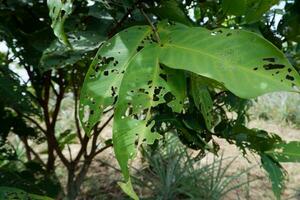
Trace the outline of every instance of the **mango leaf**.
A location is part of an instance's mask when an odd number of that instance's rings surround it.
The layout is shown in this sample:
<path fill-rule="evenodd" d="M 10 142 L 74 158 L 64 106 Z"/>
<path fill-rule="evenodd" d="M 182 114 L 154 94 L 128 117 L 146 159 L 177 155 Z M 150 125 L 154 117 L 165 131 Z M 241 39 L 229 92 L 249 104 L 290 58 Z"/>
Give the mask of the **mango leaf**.
<path fill-rule="evenodd" d="M 117 34 L 107 42 L 102 45 L 91 64 L 88 71 L 81 91 L 80 104 L 80 118 L 85 130 L 87 135 L 93 127 L 99 120 L 105 108 L 113 104 L 118 93 L 121 82 L 126 69 L 131 60 L 143 46 L 144 40 L 151 33 L 151 28 L 146 26 L 139 26 L 135 27 L 132 27 Z"/>
<path fill-rule="evenodd" d="M 297 87 L 300 87 L 300 76 L 287 60 L 282 52 L 269 42 L 260 36 L 254 33 L 242 30 L 218 29 L 212 31 L 202 28 L 180 28 L 170 26 L 159 27 L 164 32 L 169 32 L 168 39 L 163 41 L 163 44 L 161 45 L 160 62 L 171 68 L 189 71 L 215 80 L 223 84 L 229 90 L 241 98 L 252 98 L 269 92 L 280 91 L 298 91 Z"/>
<path fill-rule="evenodd" d="M 80 33 L 70 35 L 69 41 L 73 48 L 71 49 L 67 47 L 58 40 L 54 40 L 49 47 L 45 49 L 39 63 L 41 71 L 46 71 L 53 68 L 61 68 L 75 63 L 86 58 L 88 58 L 88 54 L 92 53 L 99 48 L 100 44 L 98 43 L 104 40 L 104 36 L 103 36 L 98 33 L 97 32 L 97 37 L 93 36 L 96 35 L 96 32 L 92 32 L 88 33 L 85 33 L 85 35 L 79 34 Z"/>
<path fill-rule="evenodd" d="M 267 154 L 273 157 L 274 159 L 279 161 L 280 162 L 300 162 L 300 142 L 298 141 L 292 141 L 287 143 L 285 142 L 281 142 L 274 145 L 273 148 L 265 152 Z"/>
<path fill-rule="evenodd" d="M 160 5 L 157 7 L 149 9 L 149 11 L 150 11 L 162 19 L 167 19 L 173 21 L 174 21 L 187 25 L 192 25 L 192 23 L 182 8 L 180 4 L 177 0 L 163 0 Z"/>
<path fill-rule="evenodd" d="M 209 93 L 207 85 L 202 81 L 201 82 L 201 77 L 199 77 L 191 76 L 191 94 L 193 98 L 195 104 L 198 109 L 200 110 L 203 117 L 205 121 L 206 126 L 208 130 L 212 129 L 213 123 L 212 110 L 213 106 L 213 102 Z"/>
<path fill-rule="evenodd" d="M 45 196 L 42 196 L 25 192 L 26 191 L 17 188 L 9 187 L 2 187 L 1 185 L 0 190 L 0 199 L 10 200 L 21 199 L 41 200 L 51 200 L 53 199 Z"/>
<path fill-rule="evenodd" d="M 157 107 L 164 104 L 174 112 L 183 113 L 183 104 L 187 91 L 185 71 L 209 78 L 218 82 L 238 96 L 245 98 L 249 98 L 273 91 L 296 91 L 295 87 L 300 86 L 300 79 L 298 74 L 281 52 L 274 46 L 266 40 L 258 35 L 247 31 L 219 29 L 212 31 L 201 28 L 190 28 L 183 25 L 169 24 L 163 23 L 157 28 L 161 43 L 157 43 L 158 39 L 152 32 L 150 27 L 145 26 L 139 27 L 132 27 L 118 34 L 102 46 L 98 52 L 88 71 L 81 94 L 81 102 L 80 117 L 87 133 L 99 120 L 104 108 L 115 104 L 115 111 L 113 127 L 113 142 L 115 153 L 125 179 L 125 183 L 120 183 L 123 190 L 133 198 L 138 199 L 132 188 L 130 179 L 128 162 L 134 158 L 140 145 L 145 144 L 151 144 L 161 136 L 154 129 L 155 122 L 151 112 Z M 197 99 L 199 95 L 195 94 L 193 98 Z"/>
<path fill-rule="evenodd" d="M 278 0 L 223 0 L 221 4 L 222 8 L 224 12 L 230 15 L 242 16 L 246 16 L 244 18 L 245 22 L 249 24 L 254 23 L 260 20 L 264 13 L 268 11 L 270 7 L 279 2 Z"/>
<path fill-rule="evenodd" d="M 51 26 L 53 30 L 56 37 L 64 44 L 70 47 L 72 47 L 65 33 L 64 29 L 64 25 L 65 21 L 67 18 L 72 12 L 72 1 L 70 0 L 47 0 L 47 4 L 49 9 L 49 15 L 52 21 Z"/>
<path fill-rule="evenodd" d="M 285 174 L 280 164 L 267 155 L 263 154 L 261 154 L 261 160 L 263 168 L 264 168 L 269 175 L 269 179 L 271 180 L 272 184 L 272 188 L 273 192 L 278 200 L 281 199 L 281 193 L 283 189 L 284 185 Z"/>
<path fill-rule="evenodd" d="M 131 61 L 124 76 L 120 87 L 118 99 L 116 106 L 114 123 L 113 128 L 113 143 L 116 157 L 120 165 L 123 174 L 127 183 L 122 185 L 122 187 L 127 186 L 126 190 L 130 191 L 130 183 L 128 165 L 128 161 L 134 158 L 138 148 L 142 143 L 153 144 L 155 140 L 160 138 L 161 136 L 152 130 L 154 123 L 151 119 L 151 109 L 156 106 L 162 103 L 166 103 L 176 112 L 181 112 L 183 108 L 183 101 L 185 97 L 185 74 L 181 71 L 175 71 L 162 66 L 158 62 L 159 49 L 157 45 L 151 45 L 139 52 Z"/>
<path fill-rule="evenodd" d="M 251 150 L 257 153 L 259 153 L 267 151 L 271 149 L 274 145 L 275 144 L 282 141 L 280 137 L 278 135 L 271 133 L 269 133 L 263 130 L 255 129 L 250 129 L 242 125 L 230 125 L 230 123 L 225 121 L 223 121 L 215 127 L 215 132 L 222 137 L 230 141 L 234 141 L 237 147 L 238 147 L 244 152 L 242 153 L 246 153 L 246 150 Z"/>
<path fill-rule="evenodd" d="M 278 3 L 280 1 L 278 0 L 247 0 L 247 8 L 245 14 L 245 20 L 248 24 L 256 22 L 260 20 L 264 13 L 268 11 L 273 5 Z"/>
<path fill-rule="evenodd" d="M 247 4 L 247 0 L 223 0 L 221 4 L 223 11 L 228 14 L 231 15 L 241 16 L 242 15 L 246 12 Z"/>

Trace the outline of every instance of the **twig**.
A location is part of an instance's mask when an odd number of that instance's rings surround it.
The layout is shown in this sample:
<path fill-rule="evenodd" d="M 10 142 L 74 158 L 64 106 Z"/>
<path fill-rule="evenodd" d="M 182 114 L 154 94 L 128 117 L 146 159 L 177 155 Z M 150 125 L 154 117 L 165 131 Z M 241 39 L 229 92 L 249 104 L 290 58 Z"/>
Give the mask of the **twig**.
<path fill-rule="evenodd" d="M 81 132 L 80 125 L 78 117 L 78 89 L 75 84 L 74 79 L 74 72 L 73 70 L 72 82 L 74 93 L 74 99 L 75 103 L 74 108 L 74 118 L 77 131 L 77 134 L 81 144 L 82 144 L 83 141 Z"/>
<path fill-rule="evenodd" d="M 108 148 L 113 146 L 113 144 L 109 144 L 105 146 L 100 149 L 94 153 L 93 157 L 94 157 Z"/>
<path fill-rule="evenodd" d="M 95 129 L 93 136 L 92 145 L 90 153 L 91 156 L 93 156 L 93 154 L 98 154 L 95 152 L 97 152 L 96 150 L 98 145 L 97 144 L 96 145 L 97 141 L 99 135 L 103 130 L 109 123 L 112 119 L 114 115 L 113 113 L 103 124 L 98 130 L 96 126 Z"/>
<path fill-rule="evenodd" d="M 59 78 L 59 92 L 57 96 L 54 110 L 52 116 L 51 127 L 54 128 L 56 123 L 60 108 L 61 103 L 64 96 L 65 88 L 63 85 L 61 70 L 59 73 L 60 80 Z"/>
<path fill-rule="evenodd" d="M 19 114 L 26 119 L 27 119 L 33 123 L 33 124 L 37 126 L 38 130 L 39 129 L 44 133 L 46 133 L 46 130 L 40 126 L 40 124 L 36 121 L 30 117 L 26 115 L 19 113 L 17 114 Z"/>
<path fill-rule="evenodd" d="M 58 96 L 58 92 L 56 90 L 54 85 L 52 81 L 51 80 L 50 84 L 53 91 L 56 96 Z"/>
<path fill-rule="evenodd" d="M 72 162 L 73 158 L 72 160 L 72 155 L 71 151 L 70 146 L 68 143 L 67 146 L 70 158 L 70 162 Z"/>
<path fill-rule="evenodd" d="M 135 5 L 134 3 L 134 6 L 131 8 L 127 9 L 127 12 L 125 14 L 117 23 L 111 30 L 108 34 L 108 36 L 109 38 L 113 36 L 120 26 L 124 23 L 135 8 L 136 3 Z"/>
<path fill-rule="evenodd" d="M 111 30 L 108 34 L 108 37 L 112 37 L 119 27 L 128 19 L 129 15 L 131 15 L 131 14 L 139 3 L 140 3 L 140 0 L 137 0 L 133 5 L 131 8 L 127 9 L 127 11 L 124 15 Z"/>
<path fill-rule="evenodd" d="M 145 18 L 148 22 L 152 29 L 152 30 L 154 33 L 158 43 L 160 43 L 160 38 L 158 34 L 157 30 L 147 15 L 141 7 L 140 10 L 140 11 Z"/>
<path fill-rule="evenodd" d="M 38 154 L 39 153 L 36 153 L 29 145 L 29 149 L 32 154 L 37 158 L 35 159 L 38 159 L 41 164 L 45 167 L 46 167 L 46 165 Z"/>

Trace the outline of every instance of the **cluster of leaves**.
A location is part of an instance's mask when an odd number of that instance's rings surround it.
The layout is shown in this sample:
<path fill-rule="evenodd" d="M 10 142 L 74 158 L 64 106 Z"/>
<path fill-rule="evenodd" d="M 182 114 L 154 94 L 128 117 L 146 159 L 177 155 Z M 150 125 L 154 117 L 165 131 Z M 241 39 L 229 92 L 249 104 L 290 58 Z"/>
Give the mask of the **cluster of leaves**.
<path fill-rule="evenodd" d="M 125 179 L 125 183 L 120 183 L 121 188 L 134 199 L 138 199 L 132 188 L 129 173 L 128 162 L 136 156 L 137 150 L 143 143 L 152 144 L 163 136 L 165 132 L 171 131 L 177 134 L 183 143 L 194 149 L 205 151 L 218 152 L 218 146 L 213 139 L 213 135 L 224 138 L 240 147 L 245 154 L 249 150 L 261 155 L 263 166 L 269 173 L 275 195 L 279 198 L 283 187 L 284 172 L 279 163 L 297 161 L 298 157 L 289 156 L 290 152 L 298 147 L 298 142 L 285 143 L 279 136 L 261 130 L 249 129 L 244 125 L 243 101 L 238 98 L 252 98 L 269 92 L 280 91 L 298 91 L 300 84 L 300 76 L 281 51 L 260 35 L 243 29 L 242 24 L 252 24 L 260 20 L 262 16 L 276 1 L 242 1 L 240 6 L 235 5 L 233 1 L 222 1 L 221 7 L 226 14 L 235 16 L 235 26 L 230 30 L 231 17 L 220 22 L 213 20 L 207 27 L 216 29 L 211 30 L 204 28 L 194 27 L 180 15 L 170 15 L 162 17 L 173 20 L 160 22 L 155 25 L 150 21 L 150 26 L 134 26 L 120 32 L 103 44 L 96 55 L 86 76 L 81 95 L 81 119 L 87 134 L 99 120 L 104 110 L 112 106 L 114 107 L 113 143 L 115 152 Z M 233 119 L 227 116 L 226 111 L 237 109 L 237 119 Z M 174 12 L 179 13 L 179 7 L 174 8 Z M 241 6 L 245 8 L 241 10 L 237 10 Z M 217 28 L 223 25 L 227 28 Z"/>
<path fill-rule="evenodd" d="M 8 133 L 16 133 L 28 151 L 27 158 L 41 163 L 47 172 L 53 171 L 55 165 L 56 153 L 68 170 L 75 169 L 83 155 L 89 166 L 94 154 L 89 157 L 86 149 L 89 138 L 96 138 L 93 143 L 95 154 L 97 138 L 101 129 L 97 127 L 104 112 L 114 108 L 113 145 L 125 179 L 121 186 L 128 194 L 137 199 L 131 185 L 128 162 L 135 157 L 140 146 L 144 144 L 152 144 L 167 132 L 174 132 L 184 144 L 203 153 L 209 151 L 217 154 L 219 147 L 213 137 L 221 137 L 238 146 L 244 154 L 249 150 L 261 155 L 263 166 L 269 172 L 275 194 L 279 199 L 283 186 L 284 172 L 278 161 L 298 161 L 298 156 L 293 154 L 297 148 L 298 142 L 285 143 L 279 136 L 260 130 L 249 129 L 245 126 L 247 101 L 243 98 L 251 98 L 268 92 L 279 91 L 295 91 L 300 83 L 298 72 L 294 68 L 299 69 L 299 0 L 285 3 L 285 9 L 281 11 L 282 18 L 277 29 L 273 17 L 280 12 L 270 8 L 280 0 L 185 0 L 136 0 L 115 1 L 111 0 L 98 1 L 64 0 L 22 0 L 11 1 L 5 0 L 0 2 L 0 40 L 5 42 L 9 49 L 7 54 L 1 55 L 0 83 L 0 93 L 7 95 L 0 98 L 0 137 L 1 155 L 5 159 L 15 159 L 15 153 L 10 150 L 7 138 Z M 75 101 L 75 130 L 66 130 L 56 134 L 56 126 L 61 103 L 68 92 L 73 94 Z M 48 160 L 45 164 L 38 154 L 28 144 L 28 139 L 47 141 L 48 151 Z M 75 134 L 82 147 L 75 159 L 70 161 L 61 153 L 70 141 L 74 141 Z M 22 81 L 13 71 L 15 61 L 29 75 L 29 80 Z M 80 88 L 81 93 L 79 113 L 86 135 L 81 134 L 77 116 L 77 104 Z M 235 112 L 237 117 L 229 117 L 228 112 Z M 281 51 L 276 48 L 285 51 L 289 61 Z M 52 108 L 50 101 L 56 102 Z M 86 173 L 86 165 L 82 167 Z"/>

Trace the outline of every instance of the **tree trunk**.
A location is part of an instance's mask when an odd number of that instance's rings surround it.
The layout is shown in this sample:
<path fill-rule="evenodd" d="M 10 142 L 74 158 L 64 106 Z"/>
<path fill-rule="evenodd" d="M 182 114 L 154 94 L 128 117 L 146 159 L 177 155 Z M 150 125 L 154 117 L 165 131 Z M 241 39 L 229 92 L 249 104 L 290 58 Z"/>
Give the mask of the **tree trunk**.
<path fill-rule="evenodd" d="M 77 186 L 75 176 L 75 172 L 74 168 L 70 168 L 69 170 L 68 168 L 68 172 L 67 189 L 67 199 L 70 200 L 75 200 L 78 194 Z"/>
<path fill-rule="evenodd" d="M 50 142 L 48 138 L 47 137 L 48 153 L 48 158 L 46 167 L 47 172 L 51 172 L 55 170 L 54 169 L 55 158 L 53 145 L 51 144 L 51 140 Z"/>
<path fill-rule="evenodd" d="M 83 183 L 91 163 L 91 159 L 86 159 L 88 160 L 84 160 L 84 164 L 82 165 L 80 170 L 76 177 L 75 172 L 76 165 L 71 166 L 68 170 L 68 174 L 67 191 L 67 199 L 70 200 L 75 200 L 78 195 L 80 191 L 80 188 L 82 184 Z"/>

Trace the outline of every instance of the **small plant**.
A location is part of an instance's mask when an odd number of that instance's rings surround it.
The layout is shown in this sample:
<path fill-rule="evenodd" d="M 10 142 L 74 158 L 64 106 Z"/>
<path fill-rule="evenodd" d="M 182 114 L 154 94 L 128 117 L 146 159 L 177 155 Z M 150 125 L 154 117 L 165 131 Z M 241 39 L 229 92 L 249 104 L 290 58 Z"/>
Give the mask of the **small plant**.
<path fill-rule="evenodd" d="M 240 172 L 229 174 L 228 171 L 232 166 L 236 158 L 224 158 L 223 155 L 219 158 L 214 157 L 213 161 L 210 163 L 204 163 L 189 153 L 187 148 L 182 145 L 178 139 L 172 135 L 167 135 L 163 141 L 159 142 L 159 146 L 154 150 L 150 148 L 143 150 L 143 154 L 147 165 L 143 170 L 137 170 L 138 180 L 134 177 L 134 182 L 142 188 L 146 188 L 147 193 L 151 193 L 148 196 L 141 199 L 170 200 L 177 200 L 192 199 L 197 200 L 206 199 L 217 200 L 221 199 L 231 192 L 239 188 L 248 183 L 246 177 L 247 173 L 250 169 Z"/>

